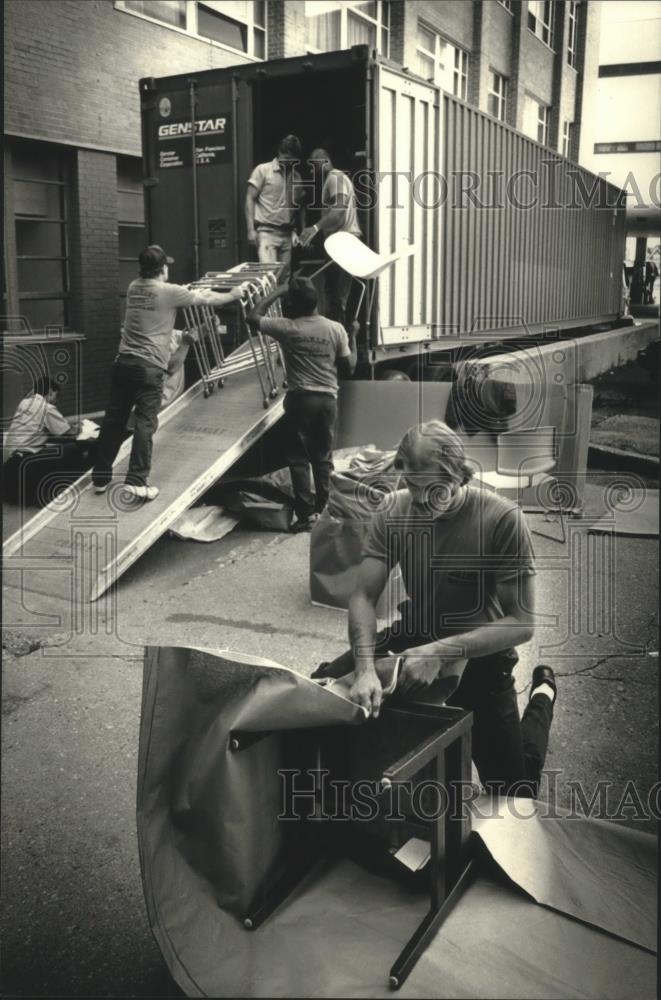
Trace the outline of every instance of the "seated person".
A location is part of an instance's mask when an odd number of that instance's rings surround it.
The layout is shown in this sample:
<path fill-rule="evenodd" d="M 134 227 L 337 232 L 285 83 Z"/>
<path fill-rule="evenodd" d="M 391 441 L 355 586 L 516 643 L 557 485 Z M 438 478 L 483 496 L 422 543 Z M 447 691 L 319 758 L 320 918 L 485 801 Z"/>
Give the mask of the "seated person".
<path fill-rule="evenodd" d="M 36 381 L 33 388 L 20 402 L 10 425 L 4 449 L 3 484 L 3 496 L 16 503 L 45 505 L 60 491 L 76 479 L 93 464 L 95 442 L 90 440 L 76 441 L 81 425 L 79 421 L 71 422 L 61 414 L 56 405 L 59 388 L 56 382 L 47 376 L 41 376 Z"/>

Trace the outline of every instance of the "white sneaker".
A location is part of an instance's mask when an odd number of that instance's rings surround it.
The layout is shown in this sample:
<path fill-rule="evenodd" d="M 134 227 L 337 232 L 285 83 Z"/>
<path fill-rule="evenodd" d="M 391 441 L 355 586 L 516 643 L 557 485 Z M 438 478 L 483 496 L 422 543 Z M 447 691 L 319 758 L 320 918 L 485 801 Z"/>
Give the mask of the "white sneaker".
<path fill-rule="evenodd" d="M 123 489 L 131 495 L 137 498 L 149 501 L 154 500 L 159 494 L 159 489 L 155 486 L 141 486 L 129 484 L 124 484 Z"/>
<path fill-rule="evenodd" d="M 105 484 L 101 485 L 94 485 L 94 492 L 97 494 L 102 494 L 106 492 L 108 488 L 108 484 Z"/>

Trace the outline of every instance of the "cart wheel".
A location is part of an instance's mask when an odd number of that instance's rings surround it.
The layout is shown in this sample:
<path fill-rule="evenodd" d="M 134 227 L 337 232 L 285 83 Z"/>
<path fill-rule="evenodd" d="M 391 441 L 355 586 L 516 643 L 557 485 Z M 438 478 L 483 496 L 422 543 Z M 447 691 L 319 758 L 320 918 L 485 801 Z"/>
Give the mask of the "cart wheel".
<path fill-rule="evenodd" d="M 278 392 L 277 388 L 272 388 L 269 393 L 270 399 L 274 399 L 278 397 Z"/>
<path fill-rule="evenodd" d="M 224 387 L 225 381 L 225 380 L 226 379 L 222 378 L 217 381 L 217 387 L 220 388 Z"/>
<path fill-rule="evenodd" d="M 282 385 L 283 389 L 287 389 L 288 385 L 288 383 L 286 379 L 284 381 L 283 379 Z"/>
<path fill-rule="evenodd" d="M 264 398 L 263 401 L 263 405 L 264 409 L 267 409 L 269 406 L 269 400 L 266 398 Z"/>
<path fill-rule="evenodd" d="M 204 390 L 204 398 L 208 398 L 211 394 L 212 388 L 207 385 L 205 385 Z"/>

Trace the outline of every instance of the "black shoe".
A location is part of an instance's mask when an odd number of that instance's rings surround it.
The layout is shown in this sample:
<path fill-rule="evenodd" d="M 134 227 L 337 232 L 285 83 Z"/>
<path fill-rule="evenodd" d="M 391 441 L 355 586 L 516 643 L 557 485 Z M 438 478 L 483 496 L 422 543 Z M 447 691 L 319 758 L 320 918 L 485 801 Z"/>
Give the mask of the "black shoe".
<path fill-rule="evenodd" d="M 542 684 L 547 684 L 553 689 L 554 693 L 552 704 L 554 704 L 557 697 L 557 686 L 553 669 L 547 665 L 540 664 L 533 669 L 531 691 L 530 698 L 534 695 L 536 688 Z"/>
<path fill-rule="evenodd" d="M 297 533 L 311 531 L 314 525 L 319 518 L 319 514 L 314 513 L 304 518 L 299 518 L 291 527 L 291 533 Z"/>
<path fill-rule="evenodd" d="M 319 665 L 310 675 L 311 679 L 315 679 L 324 678 L 328 676 L 327 670 L 330 665 L 330 661 L 322 661 Z"/>

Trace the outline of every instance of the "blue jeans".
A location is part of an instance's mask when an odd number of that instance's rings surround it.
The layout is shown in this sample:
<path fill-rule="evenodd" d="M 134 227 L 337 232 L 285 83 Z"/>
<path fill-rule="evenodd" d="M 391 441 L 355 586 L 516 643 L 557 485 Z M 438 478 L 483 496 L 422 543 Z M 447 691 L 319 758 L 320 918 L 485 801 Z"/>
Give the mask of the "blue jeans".
<path fill-rule="evenodd" d="M 131 411 L 135 406 L 135 426 L 129 464 L 125 479 L 127 484 L 142 486 L 148 484 L 151 465 L 153 436 L 158 426 L 158 414 L 161 404 L 165 374 L 164 370 L 133 357 L 120 357 L 113 365 L 111 378 L 110 395 L 98 441 L 96 462 L 91 475 L 95 486 L 107 485 L 112 477 L 112 466 L 126 433 L 127 422 Z"/>

